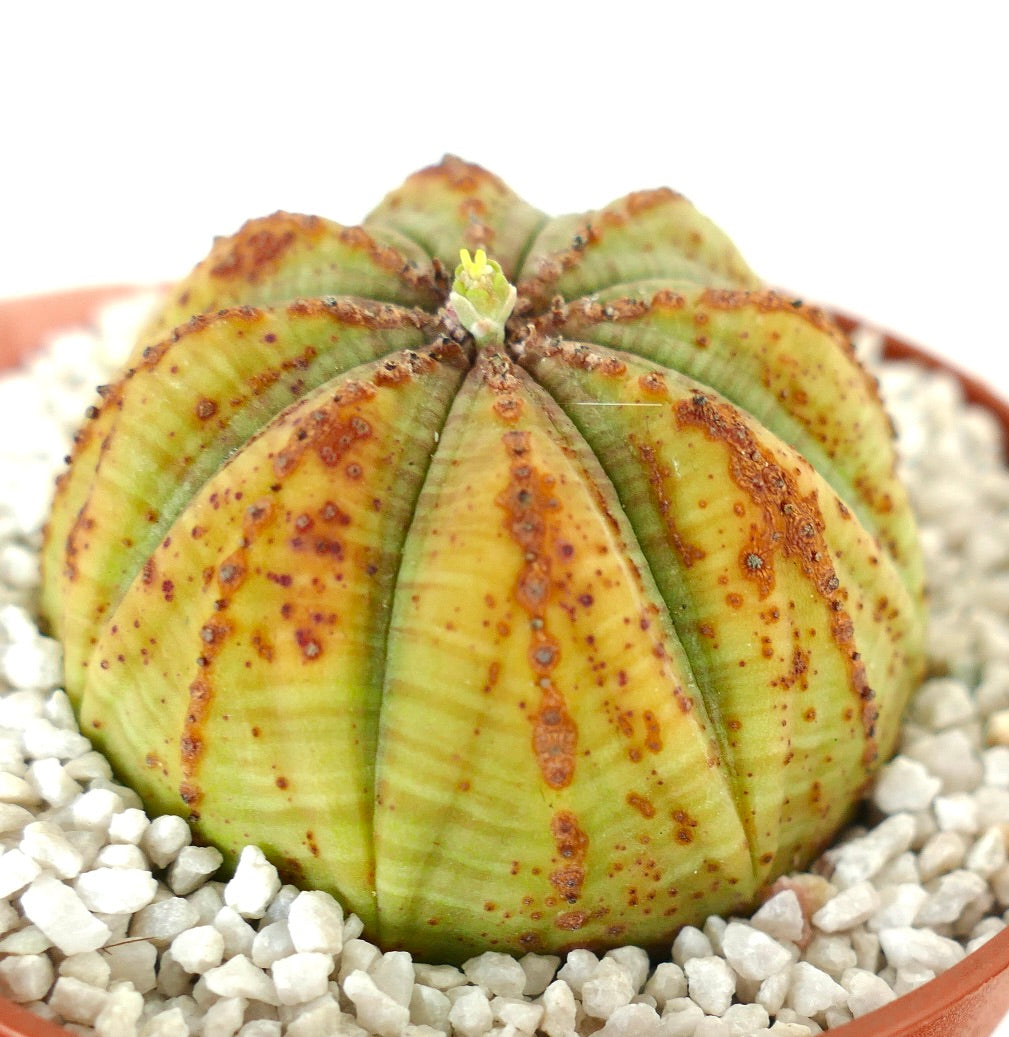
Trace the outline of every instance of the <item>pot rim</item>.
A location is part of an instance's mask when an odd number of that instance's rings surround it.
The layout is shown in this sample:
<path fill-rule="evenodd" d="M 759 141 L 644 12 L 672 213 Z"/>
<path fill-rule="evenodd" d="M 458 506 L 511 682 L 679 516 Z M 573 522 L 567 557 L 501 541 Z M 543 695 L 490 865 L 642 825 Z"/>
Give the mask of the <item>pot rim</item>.
<path fill-rule="evenodd" d="M 1009 926 L 957 964 L 934 979 L 885 1006 L 828 1032 L 833 1037 L 947 1037 L 951 1033 L 991 1034 L 1009 1007 Z M 0 373 L 14 366 L 57 332 L 87 325 L 101 306 L 145 290 L 142 286 L 106 285 L 0 300 Z M 881 335 L 884 359 L 910 362 L 931 370 L 949 373 L 961 384 L 966 400 L 991 412 L 1003 430 L 1003 453 L 1009 463 L 1009 405 L 984 382 L 894 334 L 832 307 L 824 307 L 848 335 L 861 328 Z M 14 1002 L 0 996 L 0 1037 L 70 1037 L 69 1032 Z"/>

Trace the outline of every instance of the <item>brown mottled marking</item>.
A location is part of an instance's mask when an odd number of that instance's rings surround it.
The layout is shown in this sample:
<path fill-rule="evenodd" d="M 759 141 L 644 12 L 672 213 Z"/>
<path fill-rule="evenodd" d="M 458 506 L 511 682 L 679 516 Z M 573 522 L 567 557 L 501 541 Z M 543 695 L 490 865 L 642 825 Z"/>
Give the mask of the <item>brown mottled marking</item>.
<path fill-rule="evenodd" d="M 530 645 L 528 655 L 535 682 L 541 693 L 539 708 L 529 716 L 533 726 L 532 747 L 542 775 L 551 788 L 564 788 L 573 780 L 577 742 L 577 726 L 568 709 L 564 697 L 549 675 L 559 661 L 559 643 L 548 630 L 544 616 L 551 592 L 551 553 L 548 549 L 548 517 L 560 508 L 553 475 L 539 471 L 530 463 L 531 437 L 528 431 L 513 430 L 505 433 L 502 442 L 511 461 L 509 486 L 496 498 L 505 513 L 505 527 L 522 552 L 524 562 L 513 591 L 514 598 L 530 617 Z"/>
<path fill-rule="evenodd" d="M 824 534 L 825 524 L 815 491 L 803 497 L 792 474 L 781 467 L 773 455 L 756 440 L 736 409 L 696 391 L 691 398 L 676 405 L 676 418 L 679 426 L 701 428 L 709 440 L 722 443 L 729 452 L 729 475 L 759 509 L 765 520 L 761 528 L 752 527 L 748 544 L 740 551 L 740 565 L 743 575 L 757 584 L 762 599 L 772 589 L 775 554 L 795 560 L 803 576 L 827 605 L 831 615 L 829 632 L 843 658 L 849 677 L 849 684 L 858 701 L 865 742 L 863 760 L 868 766 L 879 755 L 874 732 L 879 711 L 854 639 L 853 621 L 843 605 L 847 595 L 841 588 Z M 806 663 L 796 654 L 793 665 Z"/>
<path fill-rule="evenodd" d="M 244 280 L 249 283 L 257 283 L 264 274 L 277 266 L 281 258 L 300 237 L 318 237 L 322 232 L 324 224 L 318 217 L 297 215 L 279 212 L 267 217 L 248 221 L 229 242 L 230 250 L 221 255 L 209 271 L 212 277 L 230 280 Z"/>
<path fill-rule="evenodd" d="M 648 479 L 652 489 L 657 507 L 668 533 L 668 537 L 685 567 L 689 568 L 706 557 L 706 553 L 702 548 L 686 542 L 676 525 L 674 517 L 675 510 L 664 489 L 667 480 L 671 474 L 669 467 L 661 464 L 652 445 L 638 442 L 636 437 L 632 435 L 628 438 L 632 446 L 637 448 L 639 456 L 648 474 Z"/>
<path fill-rule="evenodd" d="M 248 551 L 254 541 L 275 518 L 274 504 L 270 499 L 264 498 L 247 505 L 242 520 L 241 546 L 225 559 L 217 569 L 219 595 L 214 604 L 214 614 L 198 628 L 199 653 L 195 661 L 201 673 L 189 686 L 189 704 L 180 735 L 180 758 L 183 780 L 179 792 L 187 806 L 196 807 L 202 797 L 202 791 L 194 779 L 205 749 L 203 729 L 210 711 L 214 695 L 211 669 L 232 631 L 232 626 L 219 615 L 227 609 L 234 594 L 244 582 L 248 569 Z M 256 651 L 265 658 L 272 658 L 272 647 L 254 634 L 253 641 Z"/>
<path fill-rule="evenodd" d="M 551 873 L 549 877 L 551 884 L 562 898 L 569 904 L 576 904 L 581 895 L 585 879 L 585 866 L 589 843 L 588 835 L 582 830 L 574 813 L 568 810 L 560 810 L 552 818 L 550 827 L 557 853 L 558 865 Z"/>

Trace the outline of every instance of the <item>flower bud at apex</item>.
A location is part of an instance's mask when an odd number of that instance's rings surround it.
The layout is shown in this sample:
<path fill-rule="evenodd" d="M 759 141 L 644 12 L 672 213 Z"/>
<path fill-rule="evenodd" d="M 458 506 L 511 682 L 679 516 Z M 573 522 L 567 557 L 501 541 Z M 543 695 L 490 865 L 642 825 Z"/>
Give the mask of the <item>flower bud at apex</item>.
<path fill-rule="evenodd" d="M 461 325 L 472 334 L 479 346 L 503 344 L 505 325 L 515 305 L 516 289 L 505 277 L 499 264 L 493 260 L 488 260 L 484 250 L 478 249 L 472 259 L 467 249 L 461 249 L 460 254 L 461 263 L 457 266 L 449 301 Z"/>

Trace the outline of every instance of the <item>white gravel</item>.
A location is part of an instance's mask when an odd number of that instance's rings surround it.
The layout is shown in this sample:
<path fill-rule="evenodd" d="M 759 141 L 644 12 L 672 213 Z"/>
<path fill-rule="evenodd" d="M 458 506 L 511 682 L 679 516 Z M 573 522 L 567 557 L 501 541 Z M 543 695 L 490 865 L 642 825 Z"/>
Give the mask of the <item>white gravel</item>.
<path fill-rule="evenodd" d="M 60 680 L 60 649 L 36 628 L 37 549 L 55 475 L 94 385 L 108 379 L 151 300 L 142 297 L 104 310 L 97 327 L 59 336 L 25 370 L 0 379 L 0 993 L 77 1033 L 114 1037 L 329 1037 L 485 1037 L 601 1035 L 615 1037 L 807 1037 L 866 1014 L 948 969 L 1003 928 L 1009 903 L 1009 487 L 997 425 L 984 411 L 964 407 L 954 381 L 913 367 L 877 363 L 871 334 L 857 343 L 879 372 L 901 439 L 905 473 L 920 518 L 931 592 L 930 677 L 908 710 L 899 755 L 881 770 L 865 806 L 871 826 L 851 828 L 808 874 L 789 876 L 750 919 L 713 919 L 678 933 L 664 961 L 652 962 L 637 948 L 554 956 L 483 954 L 458 967 L 413 961 L 405 952 L 382 953 L 361 938 L 361 922 L 326 894 L 285 886 L 258 848 L 247 848 L 229 882 L 214 878 L 222 859 L 216 850 L 191 845 L 188 827 L 176 817 L 148 819 L 135 793 L 116 784 L 106 761 L 80 736 Z"/>

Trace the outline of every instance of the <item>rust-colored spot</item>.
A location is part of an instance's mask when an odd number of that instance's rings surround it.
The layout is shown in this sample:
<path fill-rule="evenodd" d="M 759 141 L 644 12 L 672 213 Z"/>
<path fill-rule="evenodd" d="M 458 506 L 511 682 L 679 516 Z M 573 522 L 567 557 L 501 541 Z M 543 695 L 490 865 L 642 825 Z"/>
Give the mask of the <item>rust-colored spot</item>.
<path fill-rule="evenodd" d="M 636 445 L 639 456 L 646 470 L 651 491 L 656 507 L 666 528 L 669 541 L 677 552 L 685 568 L 689 568 L 706 557 L 706 552 L 698 546 L 687 542 L 676 525 L 674 514 L 675 510 L 667 490 L 667 485 L 672 475 L 672 470 L 667 466 L 660 463 L 655 450 L 651 444 L 638 443 L 632 435 L 631 440 L 632 445 Z"/>
<path fill-rule="evenodd" d="M 565 788 L 573 779 L 578 729 L 568 709 L 563 695 L 549 676 L 559 660 L 559 643 L 547 628 L 544 616 L 551 592 L 552 543 L 558 539 L 551 517 L 559 510 L 554 476 L 538 470 L 530 461 L 531 437 L 528 432 L 515 430 L 504 433 L 502 442 L 511 463 L 509 485 L 497 496 L 497 503 L 503 509 L 505 528 L 522 553 L 523 562 L 513 592 L 514 599 L 530 615 L 530 643 L 528 655 L 534 680 L 541 692 L 539 708 L 529 715 L 533 726 L 532 747 L 542 775 L 551 788 Z"/>
<path fill-rule="evenodd" d="M 321 656 L 323 651 L 322 646 L 318 639 L 314 637 L 311 631 L 300 628 L 295 632 L 296 640 L 301 650 L 303 658 L 307 661 L 313 661 Z"/>
<path fill-rule="evenodd" d="M 317 237 L 323 225 L 319 218 L 278 212 L 268 217 L 248 221 L 233 237 L 221 243 L 227 248 L 221 250 L 209 272 L 212 277 L 224 280 L 244 280 L 249 283 L 258 283 L 266 273 L 276 268 L 283 256 L 299 238 Z"/>
<path fill-rule="evenodd" d="M 294 426 L 292 434 L 284 448 L 276 453 L 273 460 L 274 471 L 278 477 L 285 477 L 291 473 L 307 451 L 312 450 L 326 467 L 331 468 L 345 465 L 348 452 L 360 441 L 370 439 L 373 433 L 370 423 L 360 412 L 361 405 L 374 397 L 376 391 L 373 385 L 358 381 L 349 381 L 326 403 L 299 420 Z"/>
<path fill-rule="evenodd" d="M 275 780 L 275 784 L 277 788 L 283 790 L 288 788 L 288 779 L 283 776 L 278 776 Z"/>
<path fill-rule="evenodd" d="M 218 404 L 213 400 L 209 398 L 201 398 L 197 403 L 195 407 L 195 413 L 197 418 L 202 421 L 212 418 L 218 412 Z"/>
<path fill-rule="evenodd" d="M 570 911 L 557 916 L 554 922 L 555 927 L 564 931 L 576 931 L 582 928 L 588 920 L 588 914 L 584 911 Z"/>
<path fill-rule="evenodd" d="M 847 668 L 850 688 L 858 701 L 864 740 L 863 761 L 870 765 L 878 756 L 875 732 L 878 710 L 873 689 L 869 686 L 865 667 L 855 644 L 852 619 L 845 609 L 846 594 L 841 588 L 824 534 L 826 526 L 815 491 L 803 496 L 795 479 L 755 437 L 739 412 L 730 405 L 697 393 L 676 405 L 676 418 L 679 426 L 700 428 L 709 440 L 724 444 L 729 456 L 729 475 L 763 515 L 763 525 L 751 525 L 749 541 L 739 554 L 742 574 L 756 583 L 761 599 L 774 587 L 774 562 L 777 552 L 794 562 L 815 593 L 823 599 L 831 614 L 830 634 Z"/>
<path fill-rule="evenodd" d="M 585 865 L 589 843 L 588 835 L 582 830 L 574 813 L 567 810 L 560 810 L 553 816 L 550 826 L 556 849 L 558 866 L 554 868 L 549 877 L 551 884 L 560 896 L 568 903 L 576 903 L 581 895 L 585 879 Z"/>
<path fill-rule="evenodd" d="M 629 792 L 626 798 L 628 804 L 646 818 L 651 818 L 655 816 L 656 810 L 652 802 L 645 797 L 635 792 Z"/>

